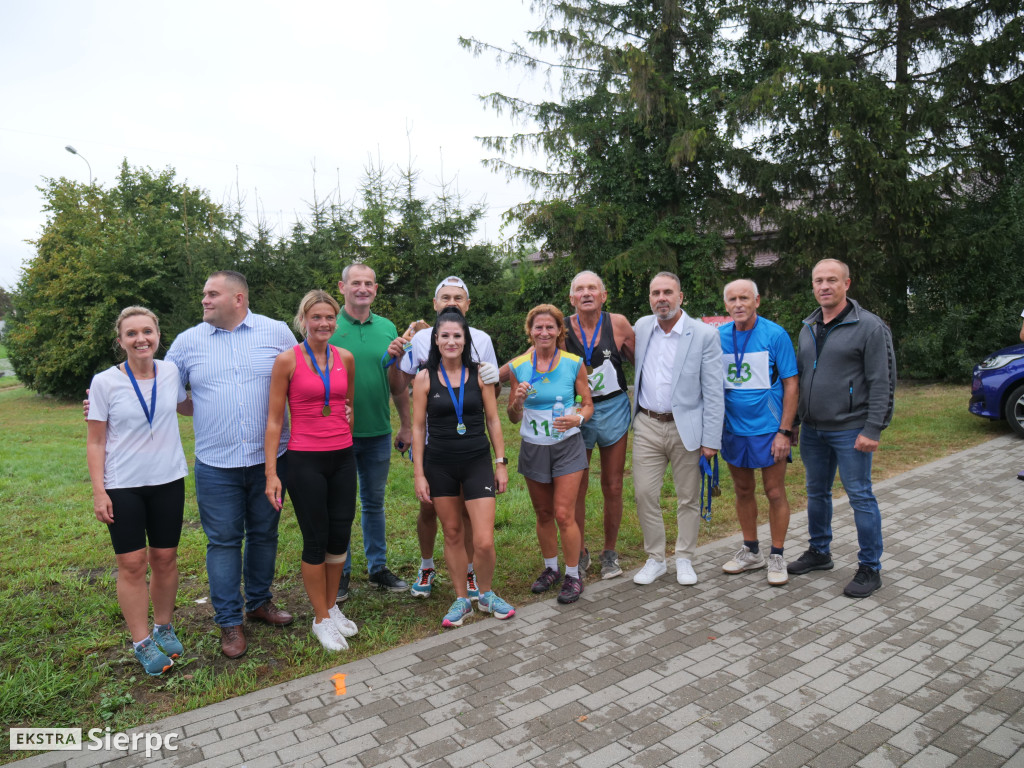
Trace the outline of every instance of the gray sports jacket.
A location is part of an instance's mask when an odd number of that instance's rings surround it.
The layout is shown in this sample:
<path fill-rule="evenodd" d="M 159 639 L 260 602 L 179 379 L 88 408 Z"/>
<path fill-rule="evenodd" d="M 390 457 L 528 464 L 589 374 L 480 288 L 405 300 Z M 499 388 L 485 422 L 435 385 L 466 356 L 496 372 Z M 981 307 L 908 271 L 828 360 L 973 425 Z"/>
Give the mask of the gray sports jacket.
<path fill-rule="evenodd" d="M 864 309 L 855 300 L 847 298 L 853 307 L 849 315 L 839 324 L 831 329 L 819 350 L 817 338 L 818 324 L 822 322 L 822 309 L 818 308 L 804 320 L 798 343 L 799 394 L 798 421 L 820 431 L 836 431 L 858 429 L 867 439 L 878 440 L 892 418 L 896 380 L 896 364 L 891 332 L 879 317 Z"/>

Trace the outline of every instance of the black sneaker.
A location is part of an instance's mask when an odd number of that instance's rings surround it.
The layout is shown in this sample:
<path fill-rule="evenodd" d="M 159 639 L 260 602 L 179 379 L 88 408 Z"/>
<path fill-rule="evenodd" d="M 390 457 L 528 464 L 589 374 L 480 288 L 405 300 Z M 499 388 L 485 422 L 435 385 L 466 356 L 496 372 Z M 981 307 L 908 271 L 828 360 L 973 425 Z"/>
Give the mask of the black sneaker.
<path fill-rule="evenodd" d="M 787 569 L 790 574 L 801 575 L 816 570 L 831 570 L 834 566 L 831 556 L 826 553 L 822 553 L 811 547 L 806 552 L 799 557 L 796 561 L 788 563 Z"/>
<path fill-rule="evenodd" d="M 400 592 L 407 591 L 409 587 L 406 581 L 402 580 L 394 574 L 386 567 L 385 567 L 369 575 L 369 582 L 382 590 L 387 590 L 393 592 Z"/>
<path fill-rule="evenodd" d="M 337 596 L 337 603 L 339 604 L 345 602 L 349 597 L 350 574 L 344 574 L 343 572 L 339 585 Z"/>
<path fill-rule="evenodd" d="M 868 596 L 880 588 L 882 584 L 879 572 L 872 569 L 866 565 L 860 564 L 856 574 L 849 584 L 844 588 L 844 594 L 852 598 L 863 598 Z"/>

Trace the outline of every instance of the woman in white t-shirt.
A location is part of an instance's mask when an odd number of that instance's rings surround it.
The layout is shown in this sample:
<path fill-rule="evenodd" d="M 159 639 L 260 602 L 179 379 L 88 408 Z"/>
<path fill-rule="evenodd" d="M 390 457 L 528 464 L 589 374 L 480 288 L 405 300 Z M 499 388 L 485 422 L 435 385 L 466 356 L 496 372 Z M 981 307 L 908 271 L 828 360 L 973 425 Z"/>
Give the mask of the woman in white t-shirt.
<path fill-rule="evenodd" d="M 107 524 L 116 555 L 118 601 L 132 636 L 134 653 L 149 675 L 160 675 L 184 652 L 171 623 L 178 584 L 177 551 L 182 525 L 184 501 L 184 479 L 188 471 L 178 429 L 177 410 L 190 415 L 191 406 L 174 363 L 154 360 L 160 339 L 158 318 L 145 307 L 134 306 L 123 309 L 116 322 L 116 346 L 125 352 L 127 360 L 94 376 L 91 384 L 88 418 L 87 461 L 93 488 L 95 518 Z M 150 635 L 148 621 L 150 598 L 153 605 L 155 628 Z M 147 588 L 147 567 L 153 572 Z"/>

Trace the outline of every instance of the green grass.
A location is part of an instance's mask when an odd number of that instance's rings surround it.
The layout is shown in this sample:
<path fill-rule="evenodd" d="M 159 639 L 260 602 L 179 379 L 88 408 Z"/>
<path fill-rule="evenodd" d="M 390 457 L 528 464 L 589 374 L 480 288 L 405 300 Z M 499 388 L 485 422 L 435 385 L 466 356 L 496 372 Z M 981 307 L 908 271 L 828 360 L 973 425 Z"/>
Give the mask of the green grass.
<path fill-rule="evenodd" d="M 113 555 L 106 528 L 94 519 L 85 455 L 85 431 L 80 404 L 43 398 L 16 385 L 0 390 L 0 421 L 4 426 L 3 460 L 0 464 L 0 500 L 6 519 L 0 536 L 0 605 L 5 621 L 0 624 L 0 721 L 12 726 L 105 726 L 123 729 L 328 668 L 439 632 L 441 618 L 454 595 L 444 570 L 440 540 L 434 554 L 443 574 L 431 600 L 413 600 L 407 595 L 382 594 L 367 588 L 359 529 L 355 529 L 352 597 L 343 608 L 362 628 L 346 654 L 324 652 L 310 633 L 311 611 L 299 578 L 300 536 L 290 508 L 283 514 L 275 590 L 279 604 L 296 614 L 296 624 L 284 629 L 248 625 L 249 653 L 241 660 L 229 661 L 219 654 L 219 633 L 213 623 L 204 567 L 205 547 L 190 477 L 187 487 L 185 522 L 179 553 L 181 583 L 174 622 L 186 647 L 185 657 L 163 679 L 144 676 L 129 652 L 128 634 L 116 602 Z M 876 481 L 1006 432 L 1005 427 L 968 415 L 966 386 L 903 386 L 898 390 L 896 415 L 876 459 Z M 542 567 L 534 531 L 534 517 L 523 480 L 514 470 L 519 440 L 514 426 L 504 424 L 512 467 L 510 492 L 499 498 L 496 527 L 499 560 L 495 583 L 501 595 L 517 606 L 535 600 L 528 587 Z M 415 534 L 416 507 L 409 461 L 393 454 L 387 499 L 389 566 L 407 580 L 414 578 L 419 557 Z M 627 463 L 624 518 L 618 547 L 624 569 L 639 566 L 644 556 L 632 498 L 632 483 Z M 713 522 L 702 526 L 702 542 L 737 532 L 730 480 L 722 466 L 722 496 L 715 502 Z M 601 503 L 598 460 L 595 455 L 588 504 L 587 540 L 595 559 L 601 547 Z M 796 460 L 786 479 L 794 511 L 804 508 L 802 464 Z M 662 498 L 670 542 L 675 534 L 671 480 L 667 478 Z M 181 419 L 182 436 L 191 465 L 192 422 Z M 804 532 L 791 529 L 790 544 L 798 547 Z"/>

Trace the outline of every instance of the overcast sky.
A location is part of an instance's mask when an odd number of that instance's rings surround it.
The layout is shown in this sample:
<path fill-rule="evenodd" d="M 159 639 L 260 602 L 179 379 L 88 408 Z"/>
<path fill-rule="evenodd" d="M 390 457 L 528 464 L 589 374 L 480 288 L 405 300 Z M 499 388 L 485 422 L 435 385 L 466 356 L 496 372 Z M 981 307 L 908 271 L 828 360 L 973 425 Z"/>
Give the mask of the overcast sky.
<path fill-rule="evenodd" d="M 82 0 L 4 1 L 0 8 L 0 286 L 12 288 L 34 250 L 26 241 L 38 237 L 45 220 L 38 186 L 44 176 L 88 182 L 87 164 L 63 149 L 71 143 L 90 164 L 95 181 L 110 187 L 123 157 L 133 166 L 176 169 L 178 180 L 206 189 L 215 202 L 234 200 L 236 175 L 251 218 L 257 201 L 270 224 L 287 229 L 313 197 L 313 164 L 320 196 L 341 185 L 345 200 L 353 198 L 370 156 L 390 166 L 404 166 L 410 155 L 421 174 L 421 194 L 430 194 L 442 174 L 472 200 L 487 200 L 486 238 L 498 242 L 501 212 L 531 196 L 529 189 L 484 169 L 480 161 L 488 155 L 474 136 L 510 133 L 519 128 L 484 107 L 477 96 L 496 90 L 535 100 L 546 94 L 544 77 L 506 68 L 491 57 L 475 58 L 456 44 L 460 34 L 507 46 L 538 23 L 522 0 L 405 0 L 277 2 L 208 0 L 165 3 Z"/>

